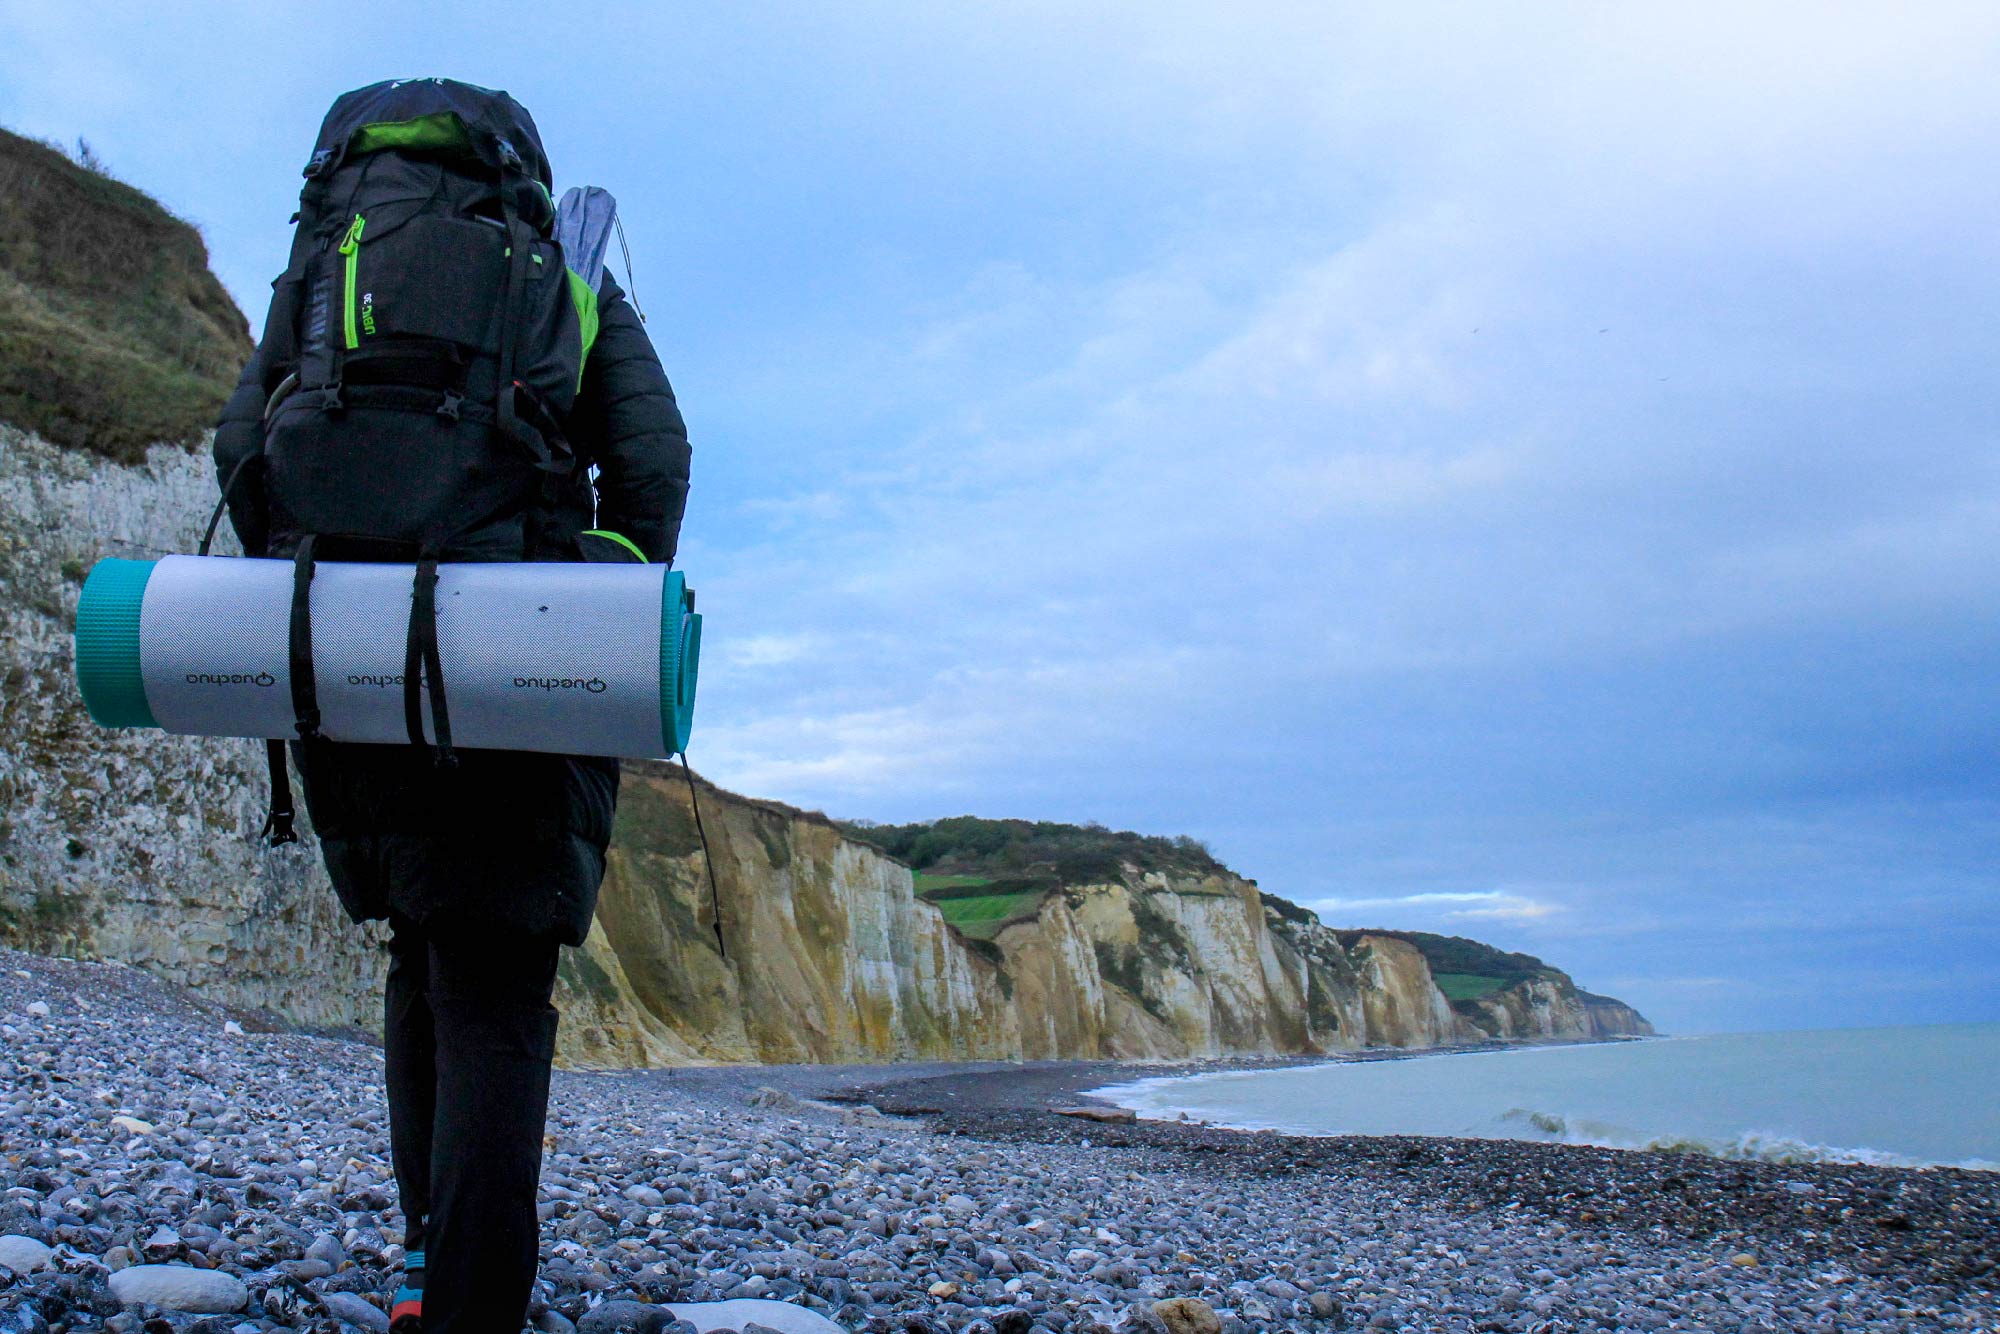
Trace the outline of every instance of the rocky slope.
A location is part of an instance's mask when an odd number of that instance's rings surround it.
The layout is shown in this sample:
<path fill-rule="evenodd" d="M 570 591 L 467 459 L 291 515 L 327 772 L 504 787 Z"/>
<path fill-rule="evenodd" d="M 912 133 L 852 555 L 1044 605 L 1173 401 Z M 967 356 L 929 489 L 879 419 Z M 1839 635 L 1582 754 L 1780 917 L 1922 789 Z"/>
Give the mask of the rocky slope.
<path fill-rule="evenodd" d="M 74 686 L 71 634 L 78 590 L 86 569 L 103 556 L 145 557 L 194 548 L 215 483 L 206 460 L 171 447 L 155 447 L 140 467 L 120 465 L 0 426 L 0 940 L 40 951 L 124 960 L 222 1001 L 313 1025 L 375 1024 L 381 958 L 370 932 L 355 931 L 341 912 L 311 847 L 266 851 L 256 842 L 266 790 L 262 747 L 250 741 L 173 737 L 160 732 L 109 732 L 90 724 Z"/>
<path fill-rule="evenodd" d="M 55 441 L 137 463 L 154 442 L 190 442 L 206 431 L 250 351 L 247 322 L 209 266 L 205 245 L 198 231 L 143 193 L 108 176 L 80 144 L 81 163 L 50 145 L 0 130 L 0 419 Z"/>

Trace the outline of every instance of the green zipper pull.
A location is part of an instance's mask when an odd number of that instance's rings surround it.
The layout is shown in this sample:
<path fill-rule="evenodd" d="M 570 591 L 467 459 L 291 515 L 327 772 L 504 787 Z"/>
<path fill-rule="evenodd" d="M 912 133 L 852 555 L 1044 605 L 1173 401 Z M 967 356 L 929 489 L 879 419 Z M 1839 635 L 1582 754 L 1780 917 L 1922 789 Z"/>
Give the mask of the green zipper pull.
<path fill-rule="evenodd" d="M 343 319 L 346 348 L 351 350 L 359 347 L 356 304 L 358 249 L 366 218 L 357 213 L 337 251 L 345 257 Z"/>

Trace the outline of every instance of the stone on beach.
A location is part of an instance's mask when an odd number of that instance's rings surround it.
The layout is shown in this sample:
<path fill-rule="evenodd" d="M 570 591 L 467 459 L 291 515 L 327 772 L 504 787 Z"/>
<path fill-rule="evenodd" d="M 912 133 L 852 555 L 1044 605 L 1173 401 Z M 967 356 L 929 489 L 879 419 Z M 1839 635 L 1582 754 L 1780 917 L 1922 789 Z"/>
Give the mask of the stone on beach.
<path fill-rule="evenodd" d="M 717 1302 L 669 1303 L 664 1308 L 676 1318 L 687 1321 L 704 1334 L 722 1330 L 738 1334 L 750 1324 L 761 1325 L 780 1334 L 844 1334 L 842 1326 L 825 1317 L 803 1307 L 780 1301 L 753 1299 L 732 1299 Z M 578 1334 L 587 1334 L 580 1325 Z"/>
<path fill-rule="evenodd" d="M 323 1299 L 329 1311 L 345 1323 L 378 1334 L 387 1334 L 390 1322 L 387 1314 L 357 1294 L 342 1292 L 326 1293 Z"/>
<path fill-rule="evenodd" d="M 1222 1322 L 1212 1306 L 1202 1299 L 1185 1297 L 1161 1301 L 1153 1305 L 1152 1312 L 1169 1334 L 1220 1334 Z"/>
<path fill-rule="evenodd" d="M 604 1302 L 583 1315 L 576 1325 L 578 1334 L 660 1334 L 673 1318 L 664 1307 L 625 1299 L 613 1299 Z"/>
<path fill-rule="evenodd" d="M 222 1271 L 197 1269 L 180 1265 L 148 1264 L 131 1266 L 112 1273 L 108 1281 L 112 1294 L 127 1307 L 150 1303 L 168 1310 L 201 1314 L 218 1314 L 242 1311 L 248 1303 L 249 1291 L 241 1280 Z"/>
<path fill-rule="evenodd" d="M 39 1240 L 22 1235 L 0 1236 L 0 1266 L 19 1274 L 38 1270 L 47 1263 L 52 1252 L 51 1248 Z"/>
<path fill-rule="evenodd" d="M 1104 1106 L 1079 1106 L 1075 1107 L 1052 1107 L 1050 1110 L 1067 1117 L 1109 1124 L 1131 1124 L 1137 1121 L 1136 1113 L 1129 1108 Z"/>

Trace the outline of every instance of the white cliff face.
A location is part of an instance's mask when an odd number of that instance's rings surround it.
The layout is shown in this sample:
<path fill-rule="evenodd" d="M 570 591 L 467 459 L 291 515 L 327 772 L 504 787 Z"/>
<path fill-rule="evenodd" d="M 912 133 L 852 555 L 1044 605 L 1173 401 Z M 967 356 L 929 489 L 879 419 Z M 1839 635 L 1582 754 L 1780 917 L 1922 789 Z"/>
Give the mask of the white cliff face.
<path fill-rule="evenodd" d="M 1067 896 L 1059 894 L 1045 898 L 1036 917 L 1005 926 L 994 939 L 1012 983 L 1011 999 L 1022 1038 L 1021 1056 L 1028 1059 L 1057 1059 L 1072 1053 L 1101 1053 L 1106 1050 L 1113 1003 L 1099 969 L 1092 938 L 1082 928 Z M 1129 1001 L 1119 1012 L 1129 1012 Z"/>
<path fill-rule="evenodd" d="M 257 840 L 268 788 L 261 745 L 251 741 L 174 737 L 155 731 L 107 731 L 90 723 L 74 684 L 71 628 L 83 573 L 107 555 L 139 559 L 195 549 L 215 485 L 206 454 L 156 446 L 143 467 L 126 467 L 0 426 L 0 935 L 35 949 L 128 961 L 226 1003 L 317 1025 L 376 1027 L 383 957 L 374 932 L 357 930 L 340 910 L 311 844 L 269 852 Z"/>
<path fill-rule="evenodd" d="M 1021 1050 L 1021 1032 L 998 967 L 965 943 L 934 908 L 915 896 L 908 868 L 842 835 L 825 819 L 743 799 L 703 785 L 703 812 L 718 879 L 727 956 L 717 951 L 709 890 L 684 781 L 666 765 L 629 768 L 622 787 L 617 837 L 593 932 L 583 951 L 565 962 L 559 996 L 567 1020 L 559 1039 L 568 1060 L 622 1065 L 659 1059 L 821 1061 L 1010 1056 Z"/>
<path fill-rule="evenodd" d="M 1505 1039 L 1548 1037 L 1591 1038 L 1652 1035 L 1652 1027 L 1642 1016 L 1621 1002 L 1581 992 L 1567 976 L 1559 973 L 1512 986 L 1499 993 L 1467 1003 L 1469 1018 L 1480 1034 Z"/>
<path fill-rule="evenodd" d="M 1351 951 L 1361 977 L 1364 1015 L 1372 1043 L 1400 1047 L 1422 1047 L 1448 1044 L 1470 1036 L 1468 1029 L 1436 986 L 1420 950 L 1407 942 L 1391 936 L 1362 936 Z"/>

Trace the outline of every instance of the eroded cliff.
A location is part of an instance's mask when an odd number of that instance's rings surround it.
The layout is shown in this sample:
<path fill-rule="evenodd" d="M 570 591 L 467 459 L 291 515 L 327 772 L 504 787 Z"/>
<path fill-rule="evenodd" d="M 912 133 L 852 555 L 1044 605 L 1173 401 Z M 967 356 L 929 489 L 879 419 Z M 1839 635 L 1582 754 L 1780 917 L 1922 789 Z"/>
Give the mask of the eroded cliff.
<path fill-rule="evenodd" d="M 579 1063 L 650 1064 L 671 1061 L 836 1061 L 1013 1056 L 1020 1050 L 1020 1032 L 1005 976 L 992 959 L 969 947 L 936 908 L 915 896 L 908 868 L 845 836 L 822 817 L 735 796 L 697 779 L 718 891 L 711 899 L 686 776 L 668 764 L 634 764 L 625 771 L 610 867 L 589 941 L 565 960 L 560 979 L 564 1054 Z M 721 908 L 722 943 L 714 931 L 716 902 Z"/>
<path fill-rule="evenodd" d="M 376 1025 L 382 960 L 375 930 L 356 930 L 338 907 L 312 845 L 267 851 L 254 837 L 263 822 L 266 782 L 262 746 L 252 741 L 178 737 L 155 731 L 106 731 L 90 723 L 74 685 L 71 635 L 79 586 L 90 565 L 107 556 L 142 558 L 194 548 L 215 486 L 206 457 L 155 446 L 140 466 L 123 465 L 0 426 L 0 939 L 40 951 L 123 960 L 224 1001 L 313 1025 Z"/>

